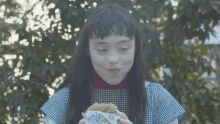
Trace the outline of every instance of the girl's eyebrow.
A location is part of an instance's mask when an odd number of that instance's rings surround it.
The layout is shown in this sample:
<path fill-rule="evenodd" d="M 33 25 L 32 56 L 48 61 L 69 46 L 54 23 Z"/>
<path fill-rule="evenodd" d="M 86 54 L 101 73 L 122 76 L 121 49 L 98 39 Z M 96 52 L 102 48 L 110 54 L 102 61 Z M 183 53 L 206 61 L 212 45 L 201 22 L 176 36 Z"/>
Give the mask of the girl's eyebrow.
<path fill-rule="evenodd" d="M 132 42 L 129 40 L 121 40 L 123 41 L 119 41 L 117 44 L 125 43 Z M 108 44 L 108 43 L 100 41 L 97 43 L 94 44 Z"/>

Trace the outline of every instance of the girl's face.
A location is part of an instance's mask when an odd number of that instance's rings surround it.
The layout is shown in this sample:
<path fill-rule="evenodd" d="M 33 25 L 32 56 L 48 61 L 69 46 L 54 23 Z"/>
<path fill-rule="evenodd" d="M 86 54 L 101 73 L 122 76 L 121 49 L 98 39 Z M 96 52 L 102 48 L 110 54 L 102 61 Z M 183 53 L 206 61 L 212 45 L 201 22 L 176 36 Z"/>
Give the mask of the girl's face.
<path fill-rule="evenodd" d="M 120 83 L 124 78 L 132 67 L 134 59 L 135 47 L 135 42 L 134 37 L 131 41 L 130 38 L 125 36 L 126 35 L 119 36 L 112 33 L 113 34 L 107 37 L 106 37 L 102 40 L 101 38 L 97 38 L 97 40 L 94 36 L 93 38 L 89 40 L 89 50 L 91 58 L 92 64 L 97 74 L 107 83 L 111 85 L 116 85 Z M 118 69 L 120 70 L 107 70 L 110 69 L 115 69 L 113 68 Z"/>

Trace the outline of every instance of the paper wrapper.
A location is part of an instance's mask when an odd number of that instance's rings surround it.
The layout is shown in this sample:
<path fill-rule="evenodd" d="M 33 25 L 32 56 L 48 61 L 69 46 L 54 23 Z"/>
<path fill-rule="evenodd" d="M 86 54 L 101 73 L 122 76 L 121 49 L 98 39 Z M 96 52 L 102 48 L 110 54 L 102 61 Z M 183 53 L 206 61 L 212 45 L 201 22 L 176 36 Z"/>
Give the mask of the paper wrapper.
<path fill-rule="evenodd" d="M 84 119 L 83 119 L 85 122 L 85 124 L 118 124 L 117 121 L 117 119 L 121 118 L 120 117 L 113 114 L 105 113 L 98 111 L 87 111 L 87 112 Z"/>

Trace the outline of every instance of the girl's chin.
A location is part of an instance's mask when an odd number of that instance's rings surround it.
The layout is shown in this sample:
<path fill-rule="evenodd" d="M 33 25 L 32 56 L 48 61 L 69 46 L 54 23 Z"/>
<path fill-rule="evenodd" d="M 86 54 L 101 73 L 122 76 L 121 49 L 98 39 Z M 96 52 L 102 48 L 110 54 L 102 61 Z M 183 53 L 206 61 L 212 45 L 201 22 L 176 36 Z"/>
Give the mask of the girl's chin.
<path fill-rule="evenodd" d="M 118 85 L 120 82 L 119 83 L 117 82 L 111 82 L 107 84 L 112 85 Z"/>
<path fill-rule="evenodd" d="M 106 82 L 111 85 L 117 85 L 123 80 L 119 77 L 113 78 L 111 77 L 109 78 L 108 78 Z"/>

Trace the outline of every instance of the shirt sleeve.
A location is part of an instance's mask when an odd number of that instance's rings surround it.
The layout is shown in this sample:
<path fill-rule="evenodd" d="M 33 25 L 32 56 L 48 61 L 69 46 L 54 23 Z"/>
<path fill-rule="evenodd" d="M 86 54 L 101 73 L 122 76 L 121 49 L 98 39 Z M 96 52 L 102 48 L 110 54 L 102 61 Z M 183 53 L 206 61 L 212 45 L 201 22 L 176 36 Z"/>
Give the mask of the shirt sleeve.
<path fill-rule="evenodd" d="M 178 124 L 178 119 L 177 119 L 172 122 L 168 124 Z"/>
<path fill-rule="evenodd" d="M 162 123 L 167 124 L 171 123 L 172 122 L 177 119 L 178 121 L 179 122 L 176 122 L 181 124 L 180 120 L 182 120 L 184 119 L 186 114 L 185 111 L 176 99 L 161 85 L 157 83 L 156 82 L 157 87 L 156 91 L 157 91 L 155 104 L 156 106 L 156 111 L 154 116 L 155 120 L 154 120 L 156 124 Z"/>
<path fill-rule="evenodd" d="M 59 124 L 65 123 L 66 120 L 65 115 L 66 110 L 67 112 L 68 94 L 69 96 L 68 92 L 69 92 L 68 88 L 64 88 L 60 90 L 53 95 L 52 95 L 50 99 L 48 99 L 46 103 L 40 108 L 40 110 L 44 115 L 45 117 L 49 117 L 55 122 Z"/>
<path fill-rule="evenodd" d="M 49 117 L 45 117 L 45 124 L 58 124 L 50 118 Z"/>

